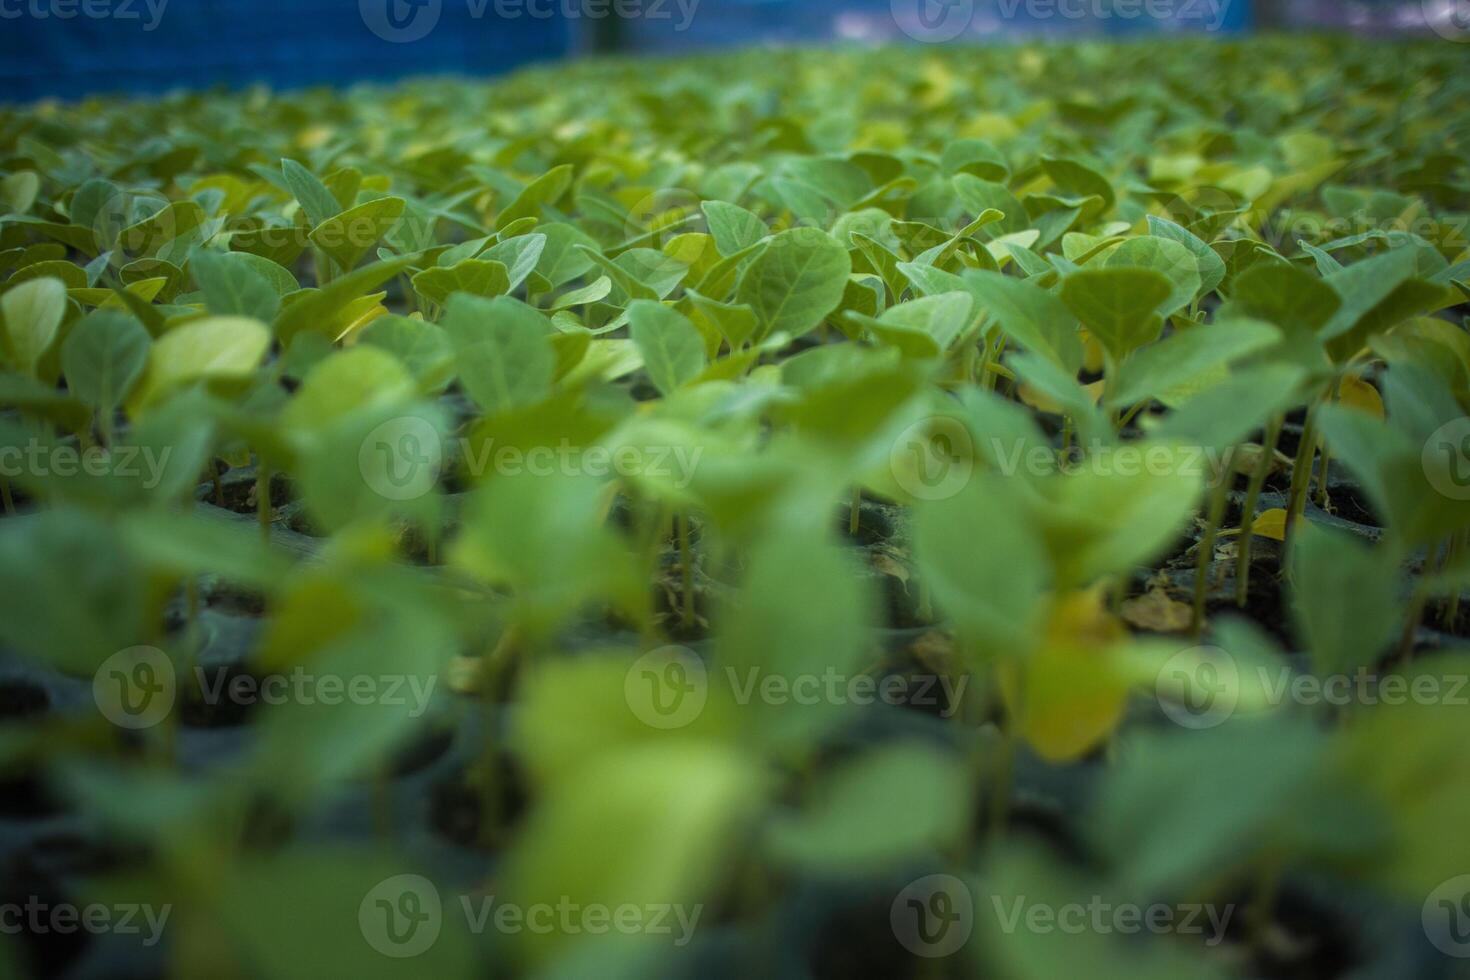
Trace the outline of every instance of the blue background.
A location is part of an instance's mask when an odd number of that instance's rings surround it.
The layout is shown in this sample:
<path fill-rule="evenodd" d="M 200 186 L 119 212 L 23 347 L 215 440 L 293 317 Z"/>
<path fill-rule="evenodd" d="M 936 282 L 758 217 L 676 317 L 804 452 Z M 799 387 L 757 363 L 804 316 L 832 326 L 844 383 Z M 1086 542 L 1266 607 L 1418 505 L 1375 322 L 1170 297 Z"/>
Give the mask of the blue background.
<path fill-rule="evenodd" d="M 112 91 L 150 91 L 265 82 L 282 88 L 442 73 L 491 76 L 530 62 L 573 56 L 591 50 L 592 21 L 561 16 L 498 18 L 492 0 L 169 0 L 155 29 L 144 30 L 149 17 L 144 0 L 0 0 L 0 101 L 17 102 L 48 96 L 74 97 Z M 676 32 L 676 0 L 661 0 L 669 18 L 661 20 L 638 19 L 620 22 L 622 45 L 629 51 L 669 52 L 762 42 L 788 43 L 833 40 L 868 42 L 908 40 L 897 30 L 888 0 L 700 0 L 690 29 Z M 1143 19 L 1099 18 L 1028 21 L 1020 14 L 1000 28 L 982 16 L 965 40 L 1026 33 L 1070 36 L 1163 31 L 1181 26 Z M 423 38 L 402 44 L 384 40 L 367 27 L 358 4 L 440 3 L 438 25 Z M 37 17 L 28 12 L 34 4 L 53 11 L 57 5 L 128 4 L 136 19 Z M 1231 0 L 1225 32 L 1249 29 L 1253 0 Z M 1285 7 L 1297 11 L 1346 8 L 1320 0 L 1286 0 Z M 1394 7 L 1385 0 L 1361 0 L 1353 9 Z M 531 0 L 542 13 L 569 0 Z M 974 0 L 981 13 L 999 0 Z M 480 5 L 482 16 L 472 16 L 472 4 Z"/>

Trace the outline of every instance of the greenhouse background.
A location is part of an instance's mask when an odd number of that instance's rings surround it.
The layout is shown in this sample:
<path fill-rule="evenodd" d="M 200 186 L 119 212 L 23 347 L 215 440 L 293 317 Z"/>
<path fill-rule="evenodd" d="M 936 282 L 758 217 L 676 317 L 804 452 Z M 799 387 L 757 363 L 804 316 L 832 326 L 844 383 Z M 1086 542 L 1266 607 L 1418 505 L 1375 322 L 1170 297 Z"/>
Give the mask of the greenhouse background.
<path fill-rule="evenodd" d="M 1327 27 L 1374 34 L 1425 33 L 1434 19 L 1455 16 L 1455 0 L 1348 2 L 1333 0 L 846 0 L 332 0 L 0 0 L 0 80 L 6 102 L 54 96 L 71 98 L 108 91 L 146 92 L 264 82 L 279 88 L 437 73 L 495 75 L 527 63 L 608 51 L 672 53 L 755 43 L 874 43 L 897 40 L 980 40 L 1039 35 L 1051 37 L 1129 35 L 1186 31 L 1237 34 L 1260 28 Z M 603 16 L 616 3 L 641 12 L 632 18 Z"/>

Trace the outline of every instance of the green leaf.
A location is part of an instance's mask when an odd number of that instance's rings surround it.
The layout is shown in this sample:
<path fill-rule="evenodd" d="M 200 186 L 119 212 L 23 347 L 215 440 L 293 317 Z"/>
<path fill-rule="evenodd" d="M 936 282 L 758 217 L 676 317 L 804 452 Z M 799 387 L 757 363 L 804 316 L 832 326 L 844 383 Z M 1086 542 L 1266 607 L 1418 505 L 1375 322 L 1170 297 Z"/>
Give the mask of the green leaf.
<path fill-rule="evenodd" d="M 1147 219 L 1149 230 L 1153 235 L 1172 240 L 1184 246 L 1195 258 L 1201 281 L 1197 296 L 1204 296 L 1216 289 L 1224 279 L 1226 270 L 1224 262 L 1216 252 L 1205 242 L 1187 229 L 1167 219 L 1150 214 Z"/>
<path fill-rule="evenodd" d="M 476 259 L 465 259 L 448 268 L 436 266 L 418 273 L 412 277 L 413 288 L 424 300 L 443 306 L 455 292 L 488 298 L 508 294 L 512 288 L 506 266 L 501 262 Z"/>
<path fill-rule="evenodd" d="M 1005 216 L 996 226 L 1000 234 L 1020 233 L 1030 228 L 1030 221 L 1025 208 L 1003 184 L 988 181 L 967 173 L 962 173 L 952 178 L 953 187 L 968 210 L 978 215 L 992 209 L 1002 212 Z"/>
<path fill-rule="evenodd" d="M 284 345 L 289 345 L 298 333 L 307 330 L 328 331 L 342 310 L 375 288 L 418 262 L 419 256 L 401 257 L 369 265 L 336 279 L 329 285 L 319 290 L 303 291 L 284 303 L 275 323 L 275 333 Z"/>
<path fill-rule="evenodd" d="M 521 218 L 539 216 L 543 206 L 552 204 L 571 187 L 574 169 L 571 164 L 564 164 L 556 167 L 527 184 L 515 200 L 498 215 L 494 226 L 496 231 L 501 231 Z"/>
<path fill-rule="evenodd" d="M 86 510 L 61 507 L 18 520 L 8 519 L 0 540 L 0 636 L 8 647 L 77 676 L 91 676 L 110 655 L 137 644 L 147 612 L 146 580 L 131 550 L 124 546 L 114 523 Z"/>
<path fill-rule="evenodd" d="M 0 181 L 0 202 L 11 214 L 25 214 L 30 210 L 35 201 L 41 186 L 40 176 L 33 171 L 25 170 L 10 174 Z"/>
<path fill-rule="evenodd" d="M 666 396 L 702 372 L 707 364 L 703 341 L 697 329 L 681 314 L 669 306 L 649 300 L 637 300 L 629 306 L 630 336 L 642 355 L 645 367 L 655 387 Z"/>
<path fill-rule="evenodd" d="M 967 270 L 962 277 L 967 286 L 1003 331 L 1023 348 L 1042 355 L 1067 373 L 1075 375 L 1082 365 L 1082 347 L 1076 327 L 1076 318 L 1058 297 L 1032 282 L 1015 279 L 996 272 L 981 270 Z"/>
<path fill-rule="evenodd" d="M 1161 315 L 1167 317 L 1189 306 L 1201 290 L 1202 282 L 1197 260 L 1187 247 L 1168 238 L 1153 236 L 1141 236 L 1125 240 L 1108 255 L 1103 267 L 1135 267 L 1155 270 L 1163 274 L 1172 285 L 1172 291 L 1160 309 Z"/>
<path fill-rule="evenodd" d="M 1232 307 L 1247 316 L 1272 322 L 1288 330 L 1315 333 L 1332 319 L 1341 306 L 1341 300 L 1331 287 L 1313 275 L 1284 262 L 1270 261 L 1255 265 L 1245 271 L 1234 281 L 1231 296 Z"/>
<path fill-rule="evenodd" d="M 191 256 L 189 268 L 204 295 L 206 307 L 212 314 L 245 316 L 271 323 L 281 306 L 281 294 L 274 284 L 255 271 L 254 263 L 266 261 L 244 253 L 226 253 L 200 249 Z"/>
<path fill-rule="evenodd" d="M 818 780 L 800 814 L 778 819 L 771 829 L 771 846 L 786 863 L 809 870 L 843 875 L 892 869 L 904 862 L 953 846 L 963 837 L 972 805 L 964 766 L 953 755 L 918 742 L 880 747 L 847 762 Z M 932 682 L 936 698 L 940 685 Z"/>
<path fill-rule="evenodd" d="M 1397 564 L 1346 533 L 1306 523 L 1295 530 L 1291 539 L 1292 612 L 1298 631 L 1310 654 L 1313 668 L 1320 675 L 1349 674 L 1360 668 L 1371 667 L 1387 649 L 1401 627 L 1403 617 Z"/>
<path fill-rule="evenodd" d="M 359 338 L 359 343 L 380 348 L 394 355 L 417 379 L 424 392 L 438 391 L 445 387 L 453 376 L 454 353 L 447 333 L 438 325 L 407 317 L 391 315 L 376 318 L 364 328 Z"/>
<path fill-rule="evenodd" d="M 183 324 L 157 338 L 151 348 L 145 373 L 128 400 L 129 412 L 135 414 L 172 389 L 200 380 L 242 380 L 251 377 L 269 348 L 271 339 L 269 330 L 259 321 L 243 317 L 208 317 Z"/>
<path fill-rule="evenodd" d="M 972 311 L 975 305 L 971 293 L 962 291 L 937 294 L 901 303 L 886 310 L 876 321 L 881 328 L 894 328 L 920 334 L 932 340 L 937 352 L 946 351 L 972 322 Z"/>
<path fill-rule="evenodd" d="M 822 521 L 800 518 L 792 500 L 785 520 L 760 538 L 747 557 L 741 593 L 721 610 L 716 647 L 723 677 L 745 709 L 741 715 L 749 741 L 776 746 L 799 746 L 838 725 L 854 706 L 825 700 L 818 704 L 763 700 L 748 685 L 771 675 L 793 678 L 806 674 L 818 676 L 829 670 L 846 676 L 860 669 L 867 654 L 873 597 L 867 581 L 858 575 L 851 556 L 825 536 Z"/>
<path fill-rule="evenodd" d="M 131 316 L 120 312 L 100 310 L 85 317 L 73 327 L 61 348 L 61 364 L 69 391 L 101 412 L 109 413 L 122 402 L 144 369 L 151 344 L 150 334 Z"/>
<path fill-rule="evenodd" d="M 1081 465 L 1046 484 L 1046 501 L 1037 505 L 1060 588 L 1081 588 L 1153 560 L 1181 533 L 1199 501 L 1206 474 L 1206 461 L 1196 449 L 1151 442 L 1104 449 L 1103 465 Z M 1123 464 L 1127 453 L 1133 453 L 1137 464 Z M 1108 465 L 1109 458 L 1119 463 L 1115 466 Z"/>
<path fill-rule="evenodd" d="M 497 243 L 479 256 L 483 260 L 500 262 L 506 267 L 508 280 L 507 294 L 518 288 L 537 267 L 547 243 L 547 237 L 543 234 L 530 234 L 515 237 Z"/>
<path fill-rule="evenodd" d="M 326 429 L 347 415 L 360 410 L 401 403 L 413 398 L 417 390 L 414 380 L 402 363 L 390 353 L 378 347 L 360 344 L 351 348 L 334 352 L 312 367 L 282 413 L 281 422 L 290 435 L 314 435 Z"/>
<path fill-rule="evenodd" d="M 309 236 L 310 240 L 333 260 L 343 272 L 351 271 L 368 251 L 392 228 L 404 211 L 406 204 L 403 198 L 387 197 L 366 202 L 327 219 L 314 227 Z"/>
<path fill-rule="evenodd" d="M 1280 329 L 1264 322 L 1246 319 L 1217 320 L 1212 324 L 1199 324 L 1178 330 L 1171 335 L 1138 351 L 1119 368 L 1115 382 L 1107 387 L 1106 400 L 1110 406 L 1128 406 L 1148 397 L 1158 398 L 1170 406 L 1180 404 L 1197 390 L 1208 386 L 1212 380 L 1223 380 L 1227 367 L 1231 362 L 1271 346 L 1281 338 Z"/>
<path fill-rule="evenodd" d="M 767 226 L 760 218 L 740 206 L 722 201 L 713 200 L 702 202 L 701 207 L 706 217 L 710 235 L 714 238 L 716 247 L 723 256 L 731 256 L 757 243 L 769 233 Z"/>
<path fill-rule="evenodd" d="M 848 251 L 823 231 L 803 228 L 785 231 L 775 235 L 762 253 L 752 261 L 741 280 L 737 293 L 737 304 L 750 305 L 761 323 L 760 339 L 781 331 L 797 338 L 817 327 L 840 303 L 851 267 Z"/>
<path fill-rule="evenodd" d="M 1115 195 L 1110 183 L 1094 170 L 1073 160 L 1042 157 L 1041 164 L 1046 173 L 1063 193 L 1076 196 L 1097 196 L 1103 200 L 1103 210 L 1111 208 L 1115 200 Z"/>
<path fill-rule="evenodd" d="M 950 497 L 918 504 L 915 515 L 914 550 L 918 568 L 933 596 L 935 607 L 952 620 L 967 649 L 986 661 L 1022 653 L 1031 647 L 1052 577 L 1043 541 L 1018 497 L 1015 482 L 1003 476 L 977 473 Z"/>
<path fill-rule="evenodd" d="M 502 875 L 496 892 L 520 907 L 621 908 L 671 908 L 665 942 L 689 942 L 690 917 L 723 882 L 764 802 L 767 779 L 755 761 L 725 745 L 689 740 L 635 746 L 600 758 L 596 779 L 574 780 L 555 787 L 532 814 Z M 550 930 L 525 931 L 518 938 L 532 957 L 543 958 L 574 948 L 591 946 L 600 962 L 620 949 L 652 937 L 614 931 L 604 936 L 588 936 L 576 921 L 552 922 Z"/>
<path fill-rule="evenodd" d="M 5 349 L 8 357 L 26 373 L 34 376 L 38 363 L 51 346 L 66 315 L 68 300 L 65 284 L 59 279 L 47 277 L 26 281 L 7 290 L 0 298 L 0 315 L 4 322 Z"/>
<path fill-rule="evenodd" d="M 539 402 L 549 394 L 556 361 L 550 338 L 551 326 L 543 315 L 521 302 L 504 296 L 490 300 L 458 293 L 450 298 L 443 324 L 456 349 L 460 378 L 467 392 L 482 409 L 496 414 Z"/>
<path fill-rule="evenodd" d="M 732 350 L 737 350 L 754 337 L 759 324 L 755 312 L 748 306 L 722 303 L 708 298 L 689 288 L 685 294 L 691 305 L 690 316 L 704 319 L 723 337 Z"/>
<path fill-rule="evenodd" d="M 343 207 L 321 181 L 297 161 L 283 158 L 281 165 L 285 181 L 314 229 L 343 211 Z"/>
<path fill-rule="evenodd" d="M 1127 268 L 1085 268 L 1063 279 L 1060 291 L 1061 300 L 1082 322 L 1114 359 L 1120 361 L 1137 348 L 1157 337 L 1162 327 L 1159 309 L 1171 296 L 1173 288 L 1168 278 L 1155 270 Z"/>

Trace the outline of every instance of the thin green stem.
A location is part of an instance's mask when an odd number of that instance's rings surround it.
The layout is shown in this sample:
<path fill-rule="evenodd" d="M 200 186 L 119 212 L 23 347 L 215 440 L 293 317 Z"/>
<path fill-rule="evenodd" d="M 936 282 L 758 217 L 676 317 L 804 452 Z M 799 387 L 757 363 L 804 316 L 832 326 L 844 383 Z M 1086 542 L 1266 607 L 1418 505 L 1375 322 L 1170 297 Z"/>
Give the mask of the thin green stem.
<path fill-rule="evenodd" d="M 693 627 L 695 620 L 694 564 L 692 547 L 690 541 L 690 520 L 686 514 L 681 514 L 676 517 L 682 581 L 681 602 L 681 621 L 686 628 Z"/>
<path fill-rule="evenodd" d="M 1316 423 L 1320 402 L 1313 404 L 1307 413 L 1293 468 L 1286 516 L 1283 560 L 1288 553 L 1293 536 L 1293 527 L 1304 511 L 1316 449 L 1317 438 Z"/>
<path fill-rule="evenodd" d="M 1197 637 L 1203 629 L 1207 594 L 1215 547 L 1220 524 L 1225 512 L 1232 475 L 1231 461 L 1234 451 L 1233 446 L 1225 455 L 1215 475 L 1215 480 L 1210 490 L 1207 507 L 1206 526 L 1199 545 L 1196 568 L 1191 624 L 1191 633 Z"/>
<path fill-rule="evenodd" d="M 269 540 L 272 519 L 271 512 L 270 471 L 264 459 L 260 458 L 258 462 L 256 476 L 257 518 L 262 538 Z"/>
<path fill-rule="evenodd" d="M 1279 413 L 1269 420 L 1264 434 L 1261 454 L 1250 477 L 1242 512 L 1241 533 L 1238 542 L 1238 551 L 1236 571 L 1236 604 L 1243 608 L 1247 605 L 1253 541 L 1253 532 L 1259 498 L 1274 463 L 1276 449 L 1284 421 Z"/>

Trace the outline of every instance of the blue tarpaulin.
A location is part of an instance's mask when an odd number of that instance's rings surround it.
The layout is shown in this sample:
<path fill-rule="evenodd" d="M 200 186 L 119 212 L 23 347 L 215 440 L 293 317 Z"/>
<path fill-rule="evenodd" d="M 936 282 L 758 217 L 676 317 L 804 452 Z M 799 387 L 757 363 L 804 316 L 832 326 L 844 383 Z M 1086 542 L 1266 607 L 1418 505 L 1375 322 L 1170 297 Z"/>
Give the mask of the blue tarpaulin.
<path fill-rule="evenodd" d="M 563 56 L 572 46 L 571 26 L 558 16 L 496 18 L 493 5 L 451 0 L 0 0 L 0 100 L 19 101 L 50 95 L 73 97 L 107 91 L 156 91 L 224 84 L 236 86 L 263 81 L 283 88 L 445 72 L 490 75 L 533 61 Z M 82 15 L 86 8 L 109 11 L 106 17 Z"/>
<path fill-rule="evenodd" d="M 640 12 L 613 25 L 605 19 L 613 0 L 0 0 L 0 101 L 20 101 L 51 95 L 72 97 L 107 91 L 147 91 L 267 82 L 280 88 L 438 73 L 493 75 L 526 63 L 587 50 L 598 28 L 617 27 L 602 37 L 633 50 L 666 52 L 765 42 L 806 43 L 827 41 L 986 40 L 1021 34 L 1068 36 L 1208 29 L 1228 33 L 1248 26 L 1251 0 L 785 0 L 615 0 Z M 1173 19 L 1120 12 L 1161 4 L 1182 13 Z M 952 23 L 961 29 L 937 39 L 925 24 Z"/>

